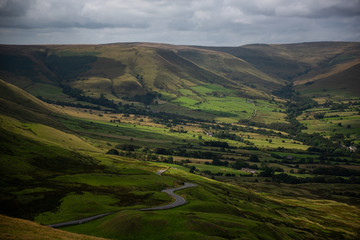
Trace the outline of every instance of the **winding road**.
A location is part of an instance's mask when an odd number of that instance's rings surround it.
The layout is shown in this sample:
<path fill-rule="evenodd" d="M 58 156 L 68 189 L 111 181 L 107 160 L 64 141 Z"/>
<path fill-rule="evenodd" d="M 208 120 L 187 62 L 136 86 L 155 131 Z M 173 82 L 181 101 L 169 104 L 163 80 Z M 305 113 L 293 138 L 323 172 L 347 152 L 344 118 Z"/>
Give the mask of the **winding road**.
<path fill-rule="evenodd" d="M 162 206 L 147 208 L 141 209 L 137 209 L 141 211 L 159 210 L 163 210 L 173 208 L 186 204 L 186 200 L 182 197 L 172 192 L 179 190 L 191 187 L 193 187 L 197 186 L 196 184 L 188 183 L 184 183 L 184 185 L 180 187 L 162 190 L 162 192 L 164 192 L 175 198 L 175 201 L 172 203 Z"/>
<path fill-rule="evenodd" d="M 175 201 L 169 204 L 161 206 L 147 208 L 137 209 L 132 209 L 134 210 L 143 211 L 164 210 L 174 208 L 183 205 L 187 203 L 185 199 L 182 197 L 174 193 L 174 191 L 175 191 L 197 186 L 196 184 L 190 183 L 184 183 L 184 185 L 180 187 L 162 190 L 162 192 L 164 192 L 175 198 Z M 110 215 L 121 211 L 122 210 L 118 211 L 117 211 L 106 213 L 101 214 L 89 217 L 78 220 L 70 221 L 61 223 L 46 225 L 49 227 L 56 228 L 74 225 L 85 223 L 91 221 Z M 156 173 L 156 174 L 160 175 L 169 169 L 164 169 L 166 170 L 161 170 Z"/>

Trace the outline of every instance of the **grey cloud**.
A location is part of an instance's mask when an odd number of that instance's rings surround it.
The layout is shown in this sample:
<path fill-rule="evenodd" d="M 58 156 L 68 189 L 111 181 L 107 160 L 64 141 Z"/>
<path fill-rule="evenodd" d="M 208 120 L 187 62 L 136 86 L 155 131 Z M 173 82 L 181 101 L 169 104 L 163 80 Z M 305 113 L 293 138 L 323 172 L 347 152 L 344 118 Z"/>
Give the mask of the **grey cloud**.
<path fill-rule="evenodd" d="M 24 16 L 32 3 L 34 3 L 34 1 L 32 0 L 31 1 L 25 0 L 26 1 L 18 0 L 0 0 L 0 17 L 17 17 Z"/>
<path fill-rule="evenodd" d="M 60 28 L 69 28 L 74 27 L 94 29 L 103 28 L 114 28 L 118 27 L 123 28 L 146 28 L 150 26 L 150 22 L 143 12 L 134 9 L 124 8 L 115 1 L 100 1 L 96 0 L 88 1 L 81 0 L 73 1 L 69 0 L 37 1 L 9 1 L 2 9 L 9 14 L 4 14 L 0 15 L 0 26 L 4 27 L 19 28 L 47 28 L 51 27 Z M 10 10 L 20 6 L 22 7 L 18 9 L 18 13 L 13 12 L 10 17 Z M 7 7 L 10 3 L 11 7 Z M 29 3 L 35 3 L 32 5 Z"/>
<path fill-rule="evenodd" d="M 339 4 L 337 5 L 322 9 L 321 9 L 317 12 L 317 16 L 324 17 L 334 17 L 338 16 L 343 17 L 349 17 L 360 16 L 360 1 L 355 1 L 357 2 L 352 2 L 352 4 L 349 4 L 344 6 Z"/>
<path fill-rule="evenodd" d="M 339 16 L 346 17 L 359 16 L 360 12 L 360 0 L 315 0 L 317 1 L 311 0 L 255 0 L 251 1 L 243 0 L 229 0 L 224 2 L 233 7 L 240 9 L 244 11 L 249 15 L 257 15 L 285 17 L 319 18 Z"/>
<path fill-rule="evenodd" d="M 231 45 L 259 42 L 284 42 L 303 41 L 340 40 L 359 41 L 360 0 L 251 0 L 105 0 L 0 0 L 0 43 L 23 42 L 59 43 L 72 41 L 72 43 L 99 43 L 129 41 L 140 41 L 163 42 L 180 44 Z"/>

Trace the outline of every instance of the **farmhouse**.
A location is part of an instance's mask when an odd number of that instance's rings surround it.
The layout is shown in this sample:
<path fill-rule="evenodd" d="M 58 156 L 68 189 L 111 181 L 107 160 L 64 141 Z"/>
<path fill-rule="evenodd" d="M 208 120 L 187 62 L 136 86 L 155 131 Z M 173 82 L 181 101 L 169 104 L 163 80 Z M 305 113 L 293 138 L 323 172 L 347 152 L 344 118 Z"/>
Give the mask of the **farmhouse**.
<path fill-rule="evenodd" d="M 350 152 L 356 152 L 356 149 L 358 149 L 354 146 L 349 146 L 348 148 Z"/>
<path fill-rule="evenodd" d="M 256 174 L 256 170 L 254 169 L 246 168 L 242 168 L 241 171 L 247 172 L 251 173 Z"/>

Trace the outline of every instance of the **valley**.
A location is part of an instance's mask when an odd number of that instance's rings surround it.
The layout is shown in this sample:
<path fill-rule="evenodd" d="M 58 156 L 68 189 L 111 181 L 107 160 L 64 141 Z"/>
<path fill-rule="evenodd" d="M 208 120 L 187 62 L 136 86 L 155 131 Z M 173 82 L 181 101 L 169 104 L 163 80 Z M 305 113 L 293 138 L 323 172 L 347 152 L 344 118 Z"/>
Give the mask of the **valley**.
<path fill-rule="evenodd" d="M 0 239 L 20 239 L 25 230 L 13 225 L 30 219 L 28 234 L 39 231 L 50 238 L 63 230 L 65 239 L 105 238 L 114 239 L 358 239 L 360 232 L 360 98 L 359 78 L 360 43 L 320 42 L 295 44 L 257 44 L 238 47 L 214 47 L 184 46 L 149 43 L 120 43 L 97 45 L 36 45 L 30 46 L 0 45 L 0 140 L 1 185 L 0 194 L 1 210 Z M 174 208 L 158 211 L 158 207 L 170 205 L 175 199 L 165 192 L 183 186 L 187 182 L 197 186 L 181 189 L 175 193 L 186 200 L 186 204 Z M 116 213 L 85 223 L 53 229 L 40 226 L 78 220 L 110 212 Z M 156 173 L 166 169 L 161 175 Z"/>

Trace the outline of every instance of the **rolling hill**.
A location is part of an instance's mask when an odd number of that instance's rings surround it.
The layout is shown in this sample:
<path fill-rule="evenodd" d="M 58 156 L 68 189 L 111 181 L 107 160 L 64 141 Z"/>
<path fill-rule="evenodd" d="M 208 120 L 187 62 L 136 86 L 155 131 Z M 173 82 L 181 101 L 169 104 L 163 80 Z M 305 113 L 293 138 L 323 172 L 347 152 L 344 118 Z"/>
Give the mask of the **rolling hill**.
<path fill-rule="evenodd" d="M 99 45 L 68 45 L 18 46 L 4 45 L 0 46 L 0 78 L 15 85 L 34 95 L 39 96 L 46 100 L 68 103 L 84 104 L 90 99 L 80 99 L 78 95 L 94 98 L 104 97 L 116 103 L 135 104 L 141 103 L 147 105 L 157 102 L 164 103 L 178 102 L 177 98 L 186 97 L 199 102 L 208 100 L 204 94 L 194 91 L 194 87 L 213 85 L 232 90 L 232 93 L 220 93 L 224 95 L 258 99 L 271 99 L 271 93 L 287 84 L 291 83 L 302 93 L 309 96 L 309 94 L 323 96 L 323 89 L 311 84 L 321 79 L 321 85 L 329 87 L 329 93 L 340 88 L 342 93 L 358 96 L 357 72 L 356 66 L 360 61 L 360 43 L 324 42 L 318 43 L 308 43 L 275 45 L 256 44 L 237 47 L 203 47 L 145 43 L 123 43 Z"/>
<path fill-rule="evenodd" d="M 268 91 L 268 86 L 263 86 L 266 82 L 273 88 L 277 88 L 285 83 L 275 79 L 263 73 L 244 61 L 228 54 L 189 47 L 154 44 L 138 44 L 85 45 L 81 46 L 36 46 L 27 48 L 23 46 L 1 46 L 1 63 L 0 76 L 16 85 L 34 93 L 45 83 L 59 88 L 61 84 L 66 85 L 96 94 L 103 93 L 112 98 L 121 97 L 133 97 L 137 95 L 144 95 L 150 92 L 163 92 L 179 95 L 178 88 L 187 89 L 194 86 L 206 84 L 216 84 L 236 89 L 246 94 L 247 88 L 244 84 L 253 84 L 259 87 L 260 91 L 252 91 L 252 94 L 262 95 L 262 91 Z M 21 65 L 20 69 L 12 67 Z"/>
<path fill-rule="evenodd" d="M 316 43 L 282 44 L 269 44 L 271 45 L 259 44 L 247 45 L 239 47 L 221 47 L 207 48 L 209 49 L 226 52 L 235 56 L 243 59 L 262 71 L 274 77 L 286 80 L 293 82 L 297 89 L 307 95 L 308 90 L 314 93 L 321 94 L 321 90 L 329 88 L 330 92 L 336 89 L 345 94 L 349 94 L 355 96 L 359 96 L 360 90 L 358 86 L 359 79 L 356 67 L 360 60 L 360 43 L 338 42 L 318 42 Z M 309 85 L 320 79 L 322 88 Z M 356 68 L 348 71 L 347 70 L 354 67 Z"/>
<path fill-rule="evenodd" d="M 11 218 L 0 214 L 0 238 L 4 240 L 29 239 L 55 239 L 68 240 L 66 239 L 73 240 L 83 240 L 87 239 L 94 240 L 100 240 L 105 238 L 92 237 L 88 235 L 83 235 L 71 233 L 55 229 L 52 229 L 33 222 L 21 219 Z M 21 228 L 18 227 L 21 226 Z"/>
<path fill-rule="evenodd" d="M 41 123 L 48 123 L 56 124 L 55 120 L 50 116 L 56 114 L 57 110 L 50 105 L 41 101 L 37 98 L 26 92 L 0 79 L 0 113 L 17 118 L 17 119 Z"/>
<path fill-rule="evenodd" d="M 89 236 L 118 239 L 355 239 L 359 237 L 360 217 L 360 154 L 359 78 L 359 43 L 312 43 L 277 45 L 250 45 L 232 48 L 187 46 L 147 43 L 116 43 L 100 45 L 84 45 L 0 46 L 0 194 L 0 238 L 9 239 L 29 238 L 48 239 L 85 239 Z M 187 204 L 176 208 L 160 211 L 141 211 L 135 210 L 169 204 L 174 200 L 161 190 L 181 186 L 186 182 L 195 183 L 195 187 L 176 192 L 187 200 Z M 65 233 L 39 225 L 45 225 L 76 220 L 110 212 L 114 214 L 83 224 L 64 227 Z M 34 222 L 6 217 L 8 216 L 30 220 Z M 88 235 L 74 235 L 69 232 Z M 156 174 L 160 169 L 164 174 Z"/>

